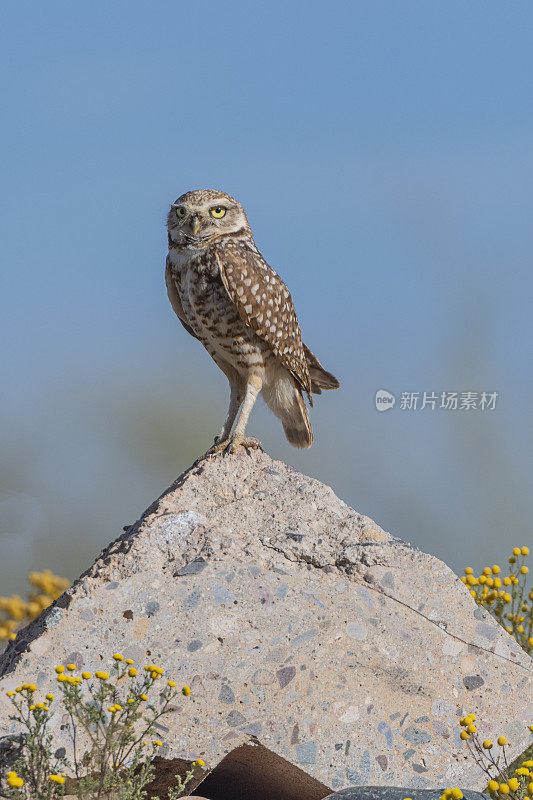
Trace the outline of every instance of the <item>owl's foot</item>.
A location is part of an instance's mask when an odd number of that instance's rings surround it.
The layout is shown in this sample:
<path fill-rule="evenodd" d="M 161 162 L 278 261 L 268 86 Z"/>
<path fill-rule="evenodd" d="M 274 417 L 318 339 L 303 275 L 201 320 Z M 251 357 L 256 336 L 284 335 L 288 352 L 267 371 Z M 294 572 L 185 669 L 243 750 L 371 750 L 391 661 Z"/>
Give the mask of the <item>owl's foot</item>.
<path fill-rule="evenodd" d="M 238 447 L 241 446 L 248 450 L 262 449 L 260 441 L 254 437 L 247 437 L 243 435 L 235 434 L 234 435 L 231 440 L 230 447 L 229 449 L 230 453 L 235 453 Z"/>
<path fill-rule="evenodd" d="M 221 452 L 232 454 L 236 452 L 237 448 L 241 446 L 248 450 L 262 449 L 260 441 L 254 437 L 248 437 L 238 434 L 234 434 L 234 435 L 222 441 L 215 440 L 215 444 L 208 450 L 206 455 L 212 455 Z"/>

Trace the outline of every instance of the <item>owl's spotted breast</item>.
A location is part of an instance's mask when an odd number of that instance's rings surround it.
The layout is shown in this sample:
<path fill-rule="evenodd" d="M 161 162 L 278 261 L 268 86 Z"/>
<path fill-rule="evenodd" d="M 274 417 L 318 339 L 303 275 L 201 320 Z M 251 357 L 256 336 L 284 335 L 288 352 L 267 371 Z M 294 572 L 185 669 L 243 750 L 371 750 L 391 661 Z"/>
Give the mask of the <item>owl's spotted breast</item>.
<path fill-rule="evenodd" d="M 260 369 L 265 367 L 270 357 L 268 345 L 260 340 L 253 330 L 243 322 L 223 283 L 217 259 L 212 251 L 201 254 L 170 259 L 172 277 L 181 301 L 185 321 L 217 362 L 226 361 L 239 371 L 246 373 L 252 368 Z"/>

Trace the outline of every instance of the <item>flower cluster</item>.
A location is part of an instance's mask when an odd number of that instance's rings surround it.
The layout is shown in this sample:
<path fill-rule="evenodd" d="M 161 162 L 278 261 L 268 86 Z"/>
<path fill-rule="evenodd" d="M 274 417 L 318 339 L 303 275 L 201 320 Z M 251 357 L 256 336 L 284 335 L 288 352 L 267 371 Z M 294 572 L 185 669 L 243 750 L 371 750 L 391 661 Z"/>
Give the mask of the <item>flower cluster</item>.
<path fill-rule="evenodd" d="M 55 600 L 56 600 L 69 585 L 69 580 L 53 574 L 49 569 L 41 572 L 31 572 L 28 579 L 32 587 L 28 591 L 26 601 L 18 595 L 13 595 L 9 597 L 0 597 L 0 642 L 16 638 L 16 632 L 17 628 L 36 617 Z"/>
<path fill-rule="evenodd" d="M 507 756 L 508 739 L 503 735 L 498 736 L 495 742 L 488 738 L 482 739 L 478 734 L 475 714 L 469 714 L 460 720 L 461 731 L 460 736 L 461 740 L 465 741 L 476 764 L 485 774 L 489 780 L 487 788 L 491 795 L 499 800 L 506 797 L 510 800 L 533 800 L 533 760 L 527 759 L 521 762 L 520 766 L 513 768 Z M 533 723 L 528 729 L 533 733 Z M 447 800 L 444 796 L 440 800 Z"/>
<path fill-rule="evenodd" d="M 526 584 L 529 569 L 525 561 L 530 552 L 528 546 L 514 547 L 509 560 L 508 575 L 503 575 L 501 567 L 497 564 L 485 567 L 477 578 L 472 568 L 468 566 L 461 580 L 469 588 L 470 593 L 477 603 L 487 609 L 528 654 L 533 655 L 533 589 L 527 593 Z"/>
<path fill-rule="evenodd" d="M 54 669 L 59 692 L 58 700 L 51 691 L 38 699 L 38 685 L 26 683 L 7 692 L 16 712 L 11 718 L 22 726 L 23 751 L 6 778 L 11 798 L 34 800 L 52 800 L 63 796 L 67 772 L 74 773 L 67 792 L 80 798 L 108 796 L 119 790 L 121 799 L 144 797 L 143 788 L 153 779 L 153 762 L 156 752 L 165 745 L 159 738 L 153 738 L 157 721 L 172 710 L 172 701 L 180 694 L 190 697 L 191 691 L 187 685 L 178 690 L 175 681 L 169 679 L 160 688 L 154 686 L 164 675 L 164 669 L 154 664 L 147 664 L 139 674 L 133 660 L 115 652 L 110 670 L 79 671 L 75 663 L 59 664 Z M 49 724 L 57 705 L 63 721 L 62 728 L 71 737 L 73 756 L 72 764 L 54 744 Z M 203 759 L 197 759 L 183 778 L 177 776 L 178 797 L 193 776 L 194 768 L 204 766 Z M 88 751 L 78 752 L 81 732 L 91 744 Z"/>

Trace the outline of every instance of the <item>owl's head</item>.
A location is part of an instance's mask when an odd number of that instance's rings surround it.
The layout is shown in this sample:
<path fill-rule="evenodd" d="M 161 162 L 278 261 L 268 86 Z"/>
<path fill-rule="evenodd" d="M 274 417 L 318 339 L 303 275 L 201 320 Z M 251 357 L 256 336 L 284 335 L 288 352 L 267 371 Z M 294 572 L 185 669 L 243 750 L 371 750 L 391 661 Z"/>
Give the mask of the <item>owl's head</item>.
<path fill-rule="evenodd" d="M 244 210 L 241 204 L 231 196 L 221 191 L 208 189 L 189 191 L 182 195 L 172 204 L 167 220 L 167 225 L 169 236 L 174 245 L 193 248 L 203 248 L 223 235 L 243 235 L 250 234 L 250 227 Z"/>

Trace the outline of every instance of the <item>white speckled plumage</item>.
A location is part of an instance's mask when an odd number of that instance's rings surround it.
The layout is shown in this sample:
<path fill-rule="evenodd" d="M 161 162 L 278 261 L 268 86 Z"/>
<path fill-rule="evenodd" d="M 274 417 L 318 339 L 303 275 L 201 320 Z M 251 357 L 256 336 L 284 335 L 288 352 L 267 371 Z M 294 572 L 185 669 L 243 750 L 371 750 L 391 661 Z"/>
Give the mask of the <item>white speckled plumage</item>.
<path fill-rule="evenodd" d="M 306 393 L 312 406 L 312 394 L 339 387 L 338 381 L 324 369 L 303 342 L 291 295 L 280 276 L 268 265 L 257 248 L 243 207 L 233 197 L 217 190 L 196 190 L 184 194 L 172 205 L 167 222 L 169 250 L 166 265 L 166 283 L 170 301 L 183 326 L 201 342 L 228 378 L 231 390 L 230 408 L 219 438 L 223 444 L 230 443 L 230 433 L 240 408 L 240 413 L 231 441 L 248 444 L 244 438 L 245 427 L 255 400 L 260 391 L 273 412 L 282 420 L 287 439 L 296 447 L 309 447 L 314 439 L 302 393 Z"/>

